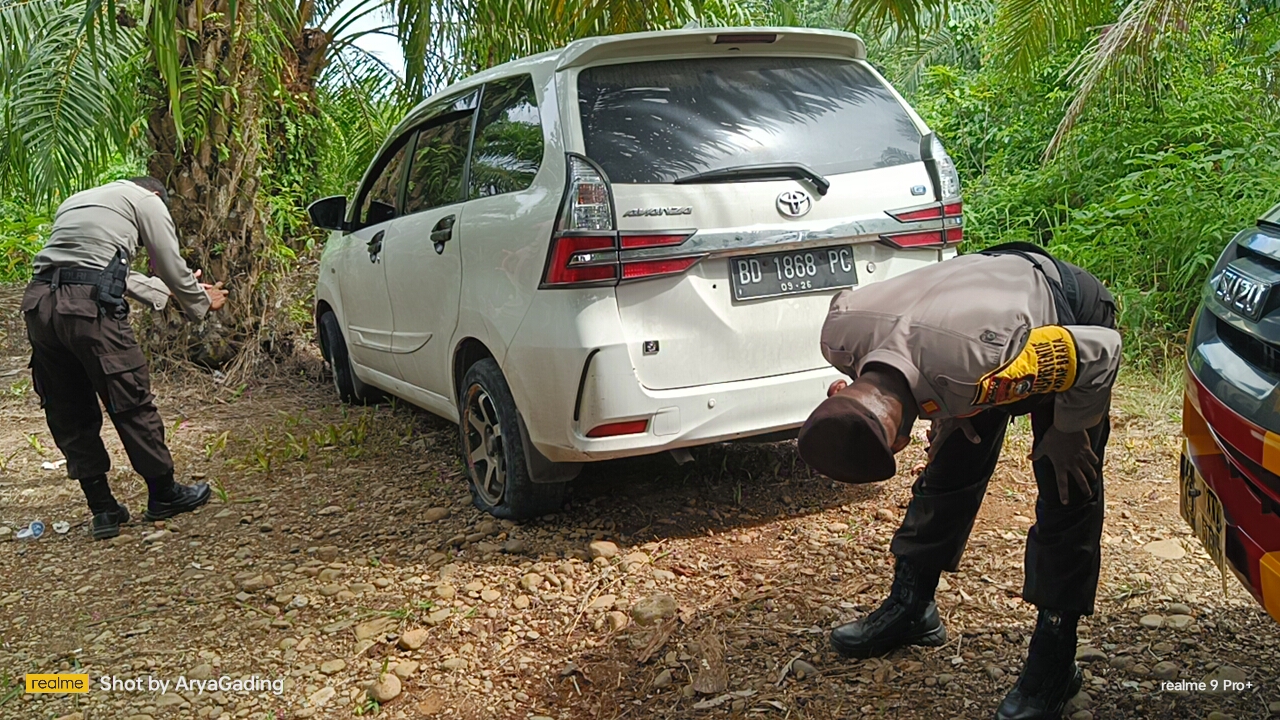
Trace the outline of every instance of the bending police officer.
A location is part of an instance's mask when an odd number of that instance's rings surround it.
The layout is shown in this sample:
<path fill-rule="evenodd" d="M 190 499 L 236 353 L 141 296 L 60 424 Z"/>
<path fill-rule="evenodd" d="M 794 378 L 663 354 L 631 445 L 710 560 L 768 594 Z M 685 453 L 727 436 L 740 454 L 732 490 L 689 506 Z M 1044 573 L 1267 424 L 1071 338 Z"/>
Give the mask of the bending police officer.
<path fill-rule="evenodd" d="M 67 461 L 68 477 L 79 481 L 92 514 L 91 535 L 98 540 L 117 536 L 131 515 L 113 496 L 106 479 L 111 462 L 101 438 L 100 399 L 120 437 L 133 468 L 147 481 L 148 493 L 147 520 L 163 519 L 195 509 L 209 500 L 210 488 L 204 483 L 188 486 L 174 482 L 172 457 L 166 445 L 164 425 L 153 402 L 146 360 L 129 323 L 127 296 L 162 310 L 173 296 L 189 320 L 196 321 L 221 308 L 227 295 L 220 285 L 201 284 L 182 259 L 163 184 L 150 176 L 118 181 L 72 195 L 57 210 L 50 238 L 33 260 L 34 278 L 25 290 L 21 306 L 32 348 L 31 371 L 51 434 Z M 156 278 L 129 271 L 129 265 L 140 246 L 146 248 Z"/>
<path fill-rule="evenodd" d="M 975 255 L 962 256 L 885 281 L 841 293 L 833 299 L 822 333 L 822 351 L 830 363 L 855 379 L 847 385 L 839 380 L 800 431 L 799 452 L 811 466 L 834 479 L 858 483 L 884 480 L 896 474 L 894 455 L 906 446 L 916 417 L 932 420 L 928 463 L 913 487 L 913 498 L 890 548 L 897 562 L 890 596 L 869 616 L 836 628 L 831 635 L 832 647 L 848 657 L 872 657 L 905 645 L 942 645 L 947 638 L 933 598 L 942 571 L 956 571 L 1012 417 L 1030 413 L 1034 439 L 1032 458 L 1038 489 L 1035 524 L 1026 538 L 1024 599 L 1040 610 L 1026 664 L 1016 684 L 997 709 L 998 720 L 1056 720 L 1083 680 L 1074 659 L 1078 618 L 1094 611 L 1104 510 L 1101 466 L 1108 437 L 1111 392 L 1120 360 L 1121 338 L 1114 328 L 1114 301 L 1098 279 L 1031 244 L 1009 244 Z"/>

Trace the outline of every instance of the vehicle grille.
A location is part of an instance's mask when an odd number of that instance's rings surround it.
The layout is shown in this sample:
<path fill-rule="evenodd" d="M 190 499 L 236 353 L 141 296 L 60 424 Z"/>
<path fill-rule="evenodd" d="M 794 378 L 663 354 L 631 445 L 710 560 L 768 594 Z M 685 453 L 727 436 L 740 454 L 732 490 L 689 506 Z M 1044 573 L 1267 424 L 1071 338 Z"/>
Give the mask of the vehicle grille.
<path fill-rule="evenodd" d="M 1280 375 L 1280 347 L 1263 341 L 1232 326 L 1219 318 L 1217 322 L 1217 334 L 1224 344 L 1239 356 L 1255 367 L 1273 375 Z"/>

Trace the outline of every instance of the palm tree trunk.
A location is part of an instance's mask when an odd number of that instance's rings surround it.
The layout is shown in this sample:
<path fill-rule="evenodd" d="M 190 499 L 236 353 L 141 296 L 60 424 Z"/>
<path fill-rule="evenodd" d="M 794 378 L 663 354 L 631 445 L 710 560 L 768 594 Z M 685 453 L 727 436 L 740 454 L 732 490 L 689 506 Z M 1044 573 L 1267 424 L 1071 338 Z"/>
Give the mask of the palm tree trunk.
<path fill-rule="evenodd" d="M 183 0 L 178 9 L 179 40 L 178 55 L 183 81 L 182 118 L 175 118 L 167 96 L 158 99 L 148 119 L 149 173 L 165 180 L 171 191 L 171 212 L 191 266 L 201 268 L 204 282 L 222 281 L 231 290 L 226 307 L 216 318 L 196 327 L 173 321 L 158 329 L 166 343 L 185 343 L 187 358 L 218 368 L 237 358 L 252 360 L 263 322 L 272 308 L 273 280 L 281 269 L 266 230 L 266 209 L 261 199 L 263 171 L 284 146 L 280 133 L 282 115 L 293 112 L 315 115 L 315 87 L 329 39 L 322 30 L 302 29 L 280 53 L 264 53 L 253 45 L 264 41 L 251 30 L 260 17 L 253 3 L 239 1 L 234 32 L 227 24 L 228 0 Z M 272 92 L 290 92 L 292 103 L 263 101 Z M 284 66 L 259 67 L 262 57 Z"/>

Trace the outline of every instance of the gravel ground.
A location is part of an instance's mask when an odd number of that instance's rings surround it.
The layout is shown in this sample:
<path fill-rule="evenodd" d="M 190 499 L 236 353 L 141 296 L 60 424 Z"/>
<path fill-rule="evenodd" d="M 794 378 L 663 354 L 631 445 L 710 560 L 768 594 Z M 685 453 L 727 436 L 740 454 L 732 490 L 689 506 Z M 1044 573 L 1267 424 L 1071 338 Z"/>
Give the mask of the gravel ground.
<path fill-rule="evenodd" d="M 472 509 L 456 456 L 457 432 L 448 424 L 408 408 L 342 408 L 314 372 L 226 388 L 202 376 L 161 377 L 156 385 L 181 477 L 211 481 L 218 495 L 205 509 L 164 523 L 134 523 L 116 540 L 94 544 L 78 487 L 42 464 L 58 460 L 18 351 L 0 363 L 0 537 L 35 519 L 70 522 L 71 531 L 31 541 L 0 538 L 0 718 L 407 718 L 988 718 L 1018 674 L 1035 614 L 1019 597 L 1023 545 L 1035 498 L 1025 421 L 1015 424 L 959 573 L 948 575 L 937 595 L 952 640 L 942 648 L 902 650 L 882 659 L 846 662 L 827 649 L 826 631 L 873 608 L 888 590 L 892 565 L 886 546 L 909 498 L 910 472 L 874 487 L 840 486 L 808 473 L 789 444 L 715 446 L 698 450 L 691 465 L 660 457 L 595 465 L 576 484 L 565 512 L 522 525 L 495 520 Z M 1120 393 L 1107 466 L 1108 510 L 1098 613 L 1080 626 L 1087 690 L 1071 702 L 1070 718 L 1263 718 L 1280 711 L 1278 628 L 1232 578 L 1224 584 L 1177 514 L 1177 408 L 1149 386 L 1130 384 Z M 83 695 L 23 694 L 23 673 L 87 671 L 94 689 Z M 109 431 L 115 492 L 140 516 L 146 493 Z M 1162 681 L 1207 679 L 1243 683 L 1228 692 L 1167 692 Z M 924 460 L 919 439 L 899 464 L 905 470 Z"/>

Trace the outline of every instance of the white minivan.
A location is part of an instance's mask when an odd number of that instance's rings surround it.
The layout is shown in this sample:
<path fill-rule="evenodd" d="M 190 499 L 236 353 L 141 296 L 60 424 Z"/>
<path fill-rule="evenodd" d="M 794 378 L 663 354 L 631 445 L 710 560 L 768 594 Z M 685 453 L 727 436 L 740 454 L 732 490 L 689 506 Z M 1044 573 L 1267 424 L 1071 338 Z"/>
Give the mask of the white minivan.
<path fill-rule="evenodd" d="M 865 59 L 865 44 L 853 34 L 799 29 L 732 28 L 682 30 L 598 37 L 490 69 L 445 89 L 412 110 L 380 149 L 354 196 L 319 199 L 308 208 L 315 225 L 332 231 L 323 255 L 314 301 L 320 343 L 342 400 L 361 403 L 387 392 L 457 422 L 476 505 L 498 517 L 523 518 L 555 511 L 583 462 L 648 454 L 737 439 L 792 436 L 838 376 L 819 353 L 819 334 L 831 297 L 841 289 L 879 281 L 953 256 L 962 233 L 959 183 L 954 165 L 921 119 Z"/>

